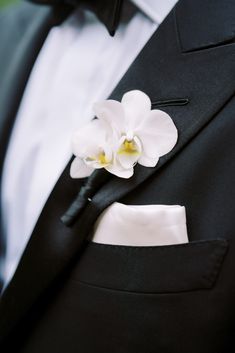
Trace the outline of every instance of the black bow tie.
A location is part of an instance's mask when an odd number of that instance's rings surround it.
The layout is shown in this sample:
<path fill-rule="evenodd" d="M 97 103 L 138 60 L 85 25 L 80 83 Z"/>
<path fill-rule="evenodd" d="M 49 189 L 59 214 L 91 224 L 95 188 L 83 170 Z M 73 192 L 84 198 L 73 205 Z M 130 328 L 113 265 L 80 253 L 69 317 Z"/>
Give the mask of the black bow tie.
<path fill-rule="evenodd" d="M 98 19 L 105 25 L 109 32 L 111 36 L 114 36 L 116 30 L 118 26 L 120 18 L 123 0 L 29 0 L 29 1 L 40 4 L 51 5 L 55 7 L 63 5 L 67 5 L 71 7 L 75 7 L 82 6 L 91 11 L 95 13 Z"/>

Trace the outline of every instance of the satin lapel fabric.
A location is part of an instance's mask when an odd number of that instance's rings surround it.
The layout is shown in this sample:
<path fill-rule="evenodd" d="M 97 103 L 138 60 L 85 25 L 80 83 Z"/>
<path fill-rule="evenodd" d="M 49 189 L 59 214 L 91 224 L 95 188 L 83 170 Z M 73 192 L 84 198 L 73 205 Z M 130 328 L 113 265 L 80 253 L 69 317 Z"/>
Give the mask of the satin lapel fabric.
<path fill-rule="evenodd" d="M 147 93 L 153 101 L 161 101 L 181 99 L 189 100 L 188 104 L 180 106 L 169 105 L 161 108 L 171 116 L 179 132 L 179 140 L 175 148 L 167 155 L 162 158 L 156 168 L 145 168 L 137 165 L 133 178 L 127 180 L 111 177 L 109 181 L 99 189 L 82 213 L 73 227 L 67 227 L 61 222 L 60 217 L 76 196 L 84 181 L 70 180 L 68 165 L 53 191 L 39 219 L 13 279 L 3 294 L 0 305 L 0 337 L 2 341 L 31 313 L 38 303 L 42 301 L 59 279 L 79 258 L 84 240 L 88 235 L 101 212 L 112 203 L 119 200 L 146 181 L 150 177 L 158 178 L 158 172 L 163 166 L 166 167 L 183 148 L 203 130 L 226 103 L 234 93 L 235 65 L 235 45 L 233 44 L 232 25 L 229 14 L 234 13 L 235 5 L 227 0 L 227 6 L 223 3 L 224 12 L 219 11 L 222 2 L 218 0 L 213 3 L 213 9 L 208 5 L 209 1 L 181 0 L 154 34 L 121 81 L 110 97 L 119 100 L 124 93 L 132 89 L 139 89 Z M 201 12 L 208 18 L 212 16 L 219 36 L 214 37 L 210 20 L 204 34 L 201 30 Z M 194 18 L 193 22 L 192 31 L 189 23 L 189 18 Z"/>
<path fill-rule="evenodd" d="M 1 68 L 5 66 L 7 68 L 0 73 L 0 136 L 0 183 L 1 181 L 2 167 L 11 131 L 20 102 L 29 76 L 35 60 L 51 27 L 61 21 L 62 17 L 51 8 L 47 7 L 24 4 L 19 8 L 19 16 L 22 20 L 17 23 L 9 38 L 8 37 L 7 46 L 5 42 L 0 43 Z M 1 28 L 1 33 L 6 33 L 5 37 L 9 36 L 8 29 L 10 25 L 9 20 L 14 22 L 16 18 L 7 16 L 5 21 L 4 11 L 0 18 Z M 0 253 L 5 250 L 1 248 L 4 247 L 2 232 L 1 211 L 0 209 Z M 69 14 L 69 9 L 64 9 L 64 18 Z M 25 17 L 29 15 L 30 21 L 28 24 Z M 9 55 L 8 50 L 12 54 L 9 61 Z"/>
<path fill-rule="evenodd" d="M 11 36 L 11 50 L 15 54 L 11 56 L 11 60 L 6 63 L 6 71 L 1 73 L 0 90 L 0 141 L 1 146 L 0 159 L 0 165 L 1 169 L 11 130 L 19 105 L 22 95 L 35 60 L 51 27 L 56 23 L 55 20 L 54 12 L 51 8 L 45 7 L 38 7 L 34 5 L 24 5 L 20 10 L 22 12 L 27 11 L 31 18 L 30 24 L 26 28 L 26 23 L 22 22 L 16 30 Z M 7 32 L 8 23 L 4 23 L 4 16 L 1 23 L 5 31 Z M 4 42 L 0 50 L 4 51 Z M 13 17 L 11 21 L 15 21 Z M 1 53 L 1 57 L 5 58 Z"/>
<path fill-rule="evenodd" d="M 51 26 L 51 20 L 48 20 L 48 15 L 52 12 L 51 9 L 41 9 L 37 11 L 37 16 L 35 17 L 34 7 L 30 6 L 28 10 L 31 16 L 31 22 L 27 31 L 23 24 L 19 25 L 11 37 L 10 44 L 2 43 L 0 45 L 0 49 L 2 65 L 6 67 L 5 71 L 0 72 L 0 127 L 0 183 L 1 181 L 1 172 L 5 154 L 11 130 L 22 94 L 34 61 L 48 31 Z M 2 229 L 2 220 L 1 209 L 0 211 L 0 257 L 4 255 L 5 249 L 5 242 Z M 7 34 L 9 25 L 2 14 L 0 18 L 0 22 L 3 27 L 2 32 Z M 11 55 L 11 59 L 9 62 L 8 51 L 13 51 L 16 47 L 15 55 Z M 0 263 L 0 278 L 2 274 L 1 263 Z M 13 17 L 10 21 L 14 21 Z M 1 196 L 1 189 L 0 191 L 0 198 Z M 1 291 L 1 284 L 0 286 L 0 293 Z M 19 35 L 20 32 L 22 36 Z"/>

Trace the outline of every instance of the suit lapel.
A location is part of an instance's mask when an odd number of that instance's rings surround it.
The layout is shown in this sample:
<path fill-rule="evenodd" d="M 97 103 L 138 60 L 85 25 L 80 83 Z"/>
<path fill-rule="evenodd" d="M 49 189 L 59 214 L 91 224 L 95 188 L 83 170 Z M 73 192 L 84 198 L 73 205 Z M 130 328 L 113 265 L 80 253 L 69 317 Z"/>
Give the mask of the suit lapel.
<path fill-rule="evenodd" d="M 1 51 L 1 58 L 6 64 L 1 72 L 0 89 L 0 185 L 1 183 L 1 176 L 3 163 L 11 130 L 25 86 L 34 62 L 49 29 L 52 24 L 53 10 L 46 8 L 35 9 L 35 6 L 29 5 L 24 5 L 16 10 L 16 17 L 10 20 L 15 20 L 14 28 L 10 31 L 8 24 L 0 23 L 0 32 L 9 31 L 6 36 L 8 42 L 3 44 L 6 48 L 10 48 L 6 54 L 6 60 L 4 60 L 5 53 Z M 0 257 L 5 250 L 2 242 L 3 238 L 2 233 L 1 208 L 0 211 Z M 30 20 L 27 30 L 23 20 L 26 12 Z M 2 263 L 0 261 L 0 277 L 2 273 L 1 268 Z M 0 200 L 1 198 L 1 190 L 0 192 Z"/>
<path fill-rule="evenodd" d="M 0 165 L 0 170 L 1 170 L 10 134 L 21 99 L 29 76 L 34 63 L 46 37 L 51 27 L 60 23 L 69 13 L 71 9 L 66 7 L 62 15 L 51 7 L 23 4 L 13 19 L 15 22 L 15 26 L 11 33 L 7 35 L 8 41 L 10 41 L 12 50 L 11 56 L 7 53 L 7 58 L 8 60 L 5 71 L 0 81 Z M 28 15 L 28 22 L 25 21 L 24 16 Z M 24 20 L 27 24 L 24 29 Z M 2 30 L 6 30 L 7 25 Z M 5 46 L 9 45 L 5 42 Z"/>
<path fill-rule="evenodd" d="M 11 132 L 23 93 L 33 66 L 38 54 L 51 27 L 60 23 L 68 15 L 71 10 L 69 7 L 64 7 L 63 13 L 51 7 L 34 5 L 28 3 L 24 3 L 15 8 L 15 13 L 11 10 L 11 17 L 5 16 L 10 21 L 14 21 L 14 26 L 10 26 L 9 23 L 5 23 L 1 20 L 0 28 L 1 32 L 7 32 L 6 37 L 8 42 L 3 42 L 1 49 L 6 48 L 6 61 L 2 50 L 1 54 L 1 58 L 6 64 L 2 64 L 1 78 L 0 83 L 0 185 L 1 181 L 3 164 Z M 0 207 L 0 240 L 2 239 L 2 216 Z M 0 256 L 5 251 L 4 246 L 0 241 Z M 0 275 L 2 264 L 0 261 Z M 0 279 L 0 293 L 1 291 L 1 277 Z M 1 187 L 0 189 L 0 200 L 1 198 Z"/>
<path fill-rule="evenodd" d="M 24 4 L 15 10 L 15 17 L 9 18 L 15 22 L 14 26 L 8 26 L 8 23 L 1 23 L 0 28 L 1 31 L 8 31 L 6 36 L 7 42 L 2 45 L 10 50 L 10 56 L 8 51 L 6 55 L 7 60 L 4 60 L 4 52 L 1 53 L 1 59 L 7 63 L 5 68 L 2 72 L 0 83 L 0 184 L 1 182 L 1 176 L 4 159 L 11 131 L 20 102 L 29 76 L 35 60 L 38 54 L 50 28 L 54 25 L 59 22 L 59 18 L 53 9 L 49 7 L 42 7 L 26 4 Z M 0 211 L 0 239 L 2 239 L 1 232 L 2 234 L 1 209 Z M 4 251 L 3 246 L 5 245 L 0 242 L 0 254 Z M 28 22 L 24 19 L 28 15 Z"/>
<path fill-rule="evenodd" d="M 235 47 L 232 43 L 219 46 L 215 40 L 212 45 L 209 36 L 198 39 L 200 32 L 200 14 L 206 1 L 197 1 L 197 9 L 194 0 L 182 0 L 170 14 L 151 39 L 112 94 L 112 98 L 119 99 L 127 91 L 133 89 L 140 89 L 147 93 L 153 101 L 160 101 L 173 100 L 179 98 L 190 103 L 179 106 L 172 105 L 162 108 L 171 115 L 179 131 L 179 140 L 177 146 L 166 156 L 162 158 L 156 168 L 149 168 L 137 167 L 133 178 L 126 180 L 113 177 L 94 195 L 92 200 L 72 228 L 67 227 L 60 222 L 60 217 L 72 201 L 81 186 L 82 181 L 72 181 L 69 177 L 68 166 L 58 182 L 47 203 L 37 224 L 13 279 L 2 297 L 0 308 L 0 331 L 2 340 L 29 312 L 31 308 L 43 298 L 52 283 L 78 258 L 84 238 L 87 236 L 99 214 L 111 203 L 118 200 L 152 176 L 158 177 L 158 171 L 188 144 L 210 121 L 226 103 L 234 93 L 235 53 Z M 217 29 L 220 33 L 219 39 L 220 43 L 228 41 L 228 31 L 220 24 L 225 22 L 219 11 L 220 0 L 215 1 L 214 11 L 217 16 Z M 197 21 L 192 32 L 185 24 L 191 16 L 197 16 Z M 230 3 L 230 7 L 225 12 L 233 11 L 235 6 Z M 187 40 L 186 32 L 191 34 L 191 41 Z M 17 301 L 13 298 L 17 295 Z"/>
<path fill-rule="evenodd" d="M 22 33 L 22 36 L 19 42 L 18 33 L 12 33 L 9 40 L 15 42 L 15 48 L 10 61 L 4 75 L 1 79 L 0 88 L 0 138 L 1 148 L 0 163 L 1 167 L 10 133 L 20 101 L 32 67 L 35 60 L 51 25 L 52 17 L 52 10 L 47 8 L 43 8 L 38 11 L 36 16 L 32 11 L 32 20 L 26 31 Z"/>

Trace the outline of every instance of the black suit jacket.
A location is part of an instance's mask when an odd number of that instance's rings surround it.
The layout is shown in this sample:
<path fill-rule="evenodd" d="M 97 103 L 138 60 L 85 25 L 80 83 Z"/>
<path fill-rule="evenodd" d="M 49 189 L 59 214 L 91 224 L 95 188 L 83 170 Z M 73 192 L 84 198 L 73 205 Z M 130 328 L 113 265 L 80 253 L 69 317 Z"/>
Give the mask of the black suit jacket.
<path fill-rule="evenodd" d="M 0 307 L 0 351 L 29 353 L 54 352 L 105 353 L 220 353 L 235 352 L 235 166 L 235 2 L 230 0 L 180 0 L 176 6 L 154 34 L 116 88 L 110 97 L 119 100 L 127 90 L 141 89 L 150 96 L 154 107 L 160 107 L 172 116 L 179 132 L 179 140 L 175 148 L 167 155 L 161 158 L 156 168 L 135 167 L 135 175 L 131 179 L 125 180 L 112 176 L 92 194 L 92 202 L 86 202 L 73 227 L 68 227 L 61 222 L 61 217 L 76 197 L 85 181 L 70 179 L 68 166 L 55 187 L 39 219 L 13 279 L 1 298 Z M 12 125 L 33 64 L 50 28 L 62 20 L 52 8 L 22 4 L 0 13 L 0 162 L 2 166 Z M 146 247 L 115 246 L 90 243 L 86 239 L 100 213 L 114 201 L 130 204 L 180 204 L 186 206 L 188 227 L 189 244 Z"/>

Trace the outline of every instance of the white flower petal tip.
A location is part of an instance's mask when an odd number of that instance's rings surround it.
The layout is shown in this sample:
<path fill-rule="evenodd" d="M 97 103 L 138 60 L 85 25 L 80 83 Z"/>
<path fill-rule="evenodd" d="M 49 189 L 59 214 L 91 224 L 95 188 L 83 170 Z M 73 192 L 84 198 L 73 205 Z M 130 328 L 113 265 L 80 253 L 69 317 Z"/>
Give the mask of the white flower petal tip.
<path fill-rule="evenodd" d="M 86 126 L 74 135 L 73 142 L 73 152 L 76 157 L 72 163 L 70 171 L 71 178 L 82 178 L 90 175 L 94 170 L 103 168 L 112 174 L 122 178 L 130 178 L 134 173 L 134 167 L 137 163 L 143 166 L 152 168 L 156 166 L 160 157 L 170 152 L 177 142 L 178 136 L 177 128 L 169 115 L 165 112 L 161 110 L 151 110 L 151 100 L 145 93 L 139 90 L 133 90 L 124 94 L 121 102 L 113 100 L 107 100 L 93 104 L 94 111 L 98 119 L 93 120 Z"/>
<path fill-rule="evenodd" d="M 83 160 L 76 157 L 71 164 L 70 169 L 70 176 L 73 178 L 83 178 L 88 177 L 92 174 L 93 170 L 93 168 L 91 168 L 83 162 Z"/>

